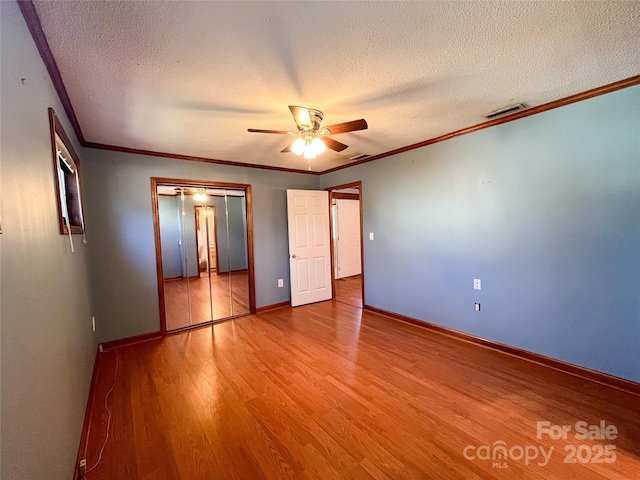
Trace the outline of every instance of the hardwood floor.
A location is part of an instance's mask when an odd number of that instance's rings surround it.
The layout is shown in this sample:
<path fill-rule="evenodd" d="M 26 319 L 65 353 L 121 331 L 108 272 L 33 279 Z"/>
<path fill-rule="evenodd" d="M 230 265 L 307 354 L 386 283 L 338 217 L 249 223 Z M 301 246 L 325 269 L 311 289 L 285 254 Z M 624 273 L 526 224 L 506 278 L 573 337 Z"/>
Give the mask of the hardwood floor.
<path fill-rule="evenodd" d="M 363 308 L 362 295 L 362 275 L 355 276 L 338 279 L 334 282 L 335 288 L 335 300 L 359 308 Z"/>
<path fill-rule="evenodd" d="M 338 479 L 434 478 L 443 479 L 640 479 L 640 397 L 340 303 L 331 301 L 295 308 L 282 308 L 172 335 L 167 338 L 114 349 L 99 355 L 95 396 L 86 454 L 88 469 L 96 463 L 108 428 L 104 397 L 114 385 L 106 403 L 113 415 L 100 464 L 86 475 L 86 479 Z M 617 427 L 617 438 L 609 440 L 576 440 L 575 422 L 597 425 L 602 420 Z M 536 438 L 536 425 L 540 421 L 573 426 L 566 439 Z M 614 463 L 563 463 L 573 447 L 579 454 L 571 459 L 608 459 L 596 445 L 615 445 Z M 485 460 L 501 440 L 516 459 Z M 540 450 L 554 448 L 545 466 Z M 517 457 L 526 451 L 531 456 L 538 455 L 533 461 Z"/>
<path fill-rule="evenodd" d="M 164 285 L 166 322 L 168 332 L 174 330 L 210 321 L 244 313 L 250 311 L 248 289 L 249 285 L 248 272 L 232 272 L 230 278 L 228 272 L 210 276 L 211 284 L 208 276 L 192 278 L 188 279 L 189 287 L 187 291 L 187 279 L 179 279 L 165 280 Z M 190 294 L 191 319 L 188 315 L 188 290 Z"/>

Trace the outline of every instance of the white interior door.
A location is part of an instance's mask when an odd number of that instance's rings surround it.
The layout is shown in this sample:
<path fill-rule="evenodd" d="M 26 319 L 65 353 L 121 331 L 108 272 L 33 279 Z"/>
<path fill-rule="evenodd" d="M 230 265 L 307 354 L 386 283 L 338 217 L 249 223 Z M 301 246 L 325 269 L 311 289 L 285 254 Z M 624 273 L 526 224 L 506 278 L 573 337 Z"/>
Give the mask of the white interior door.
<path fill-rule="evenodd" d="M 325 191 L 287 190 L 288 227 L 291 294 L 291 306 L 296 306 L 331 299 L 332 293 L 330 247 L 329 222 L 329 194 Z"/>
<path fill-rule="evenodd" d="M 361 260 L 360 205 L 359 200 L 336 199 L 337 230 L 336 234 L 337 254 L 337 278 L 343 278 L 361 274 Z"/>

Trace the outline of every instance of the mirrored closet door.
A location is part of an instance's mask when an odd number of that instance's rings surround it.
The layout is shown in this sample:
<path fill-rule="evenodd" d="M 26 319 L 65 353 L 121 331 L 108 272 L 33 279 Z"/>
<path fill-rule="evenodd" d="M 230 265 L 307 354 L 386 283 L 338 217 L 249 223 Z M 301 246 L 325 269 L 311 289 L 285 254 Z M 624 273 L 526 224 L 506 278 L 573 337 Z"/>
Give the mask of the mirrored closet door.
<path fill-rule="evenodd" d="M 245 315 L 255 311 L 254 300 L 250 185 L 152 178 L 152 186 L 155 218 L 156 246 L 161 322 L 163 332 L 169 332 Z"/>

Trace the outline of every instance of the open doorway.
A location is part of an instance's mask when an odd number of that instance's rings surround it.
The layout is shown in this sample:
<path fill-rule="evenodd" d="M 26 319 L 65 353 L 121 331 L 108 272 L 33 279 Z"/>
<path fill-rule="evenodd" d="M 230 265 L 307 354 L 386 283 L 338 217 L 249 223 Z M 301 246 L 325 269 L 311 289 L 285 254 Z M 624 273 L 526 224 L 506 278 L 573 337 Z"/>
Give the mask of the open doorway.
<path fill-rule="evenodd" d="M 198 257 L 199 273 L 200 277 L 205 277 L 210 274 L 217 275 L 219 270 L 217 248 L 216 206 L 195 206 L 196 220 L 195 224 L 196 232 L 196 246 Z"/>
<path fill-rule="evenodd" d="M 333 297 L 336 301 L 360 308 L 364 306 L 364 281 L 363 260 L 361 182 L 353 183 L 327 188 L 330 194 L 330 214 L 332 265 Z"/>

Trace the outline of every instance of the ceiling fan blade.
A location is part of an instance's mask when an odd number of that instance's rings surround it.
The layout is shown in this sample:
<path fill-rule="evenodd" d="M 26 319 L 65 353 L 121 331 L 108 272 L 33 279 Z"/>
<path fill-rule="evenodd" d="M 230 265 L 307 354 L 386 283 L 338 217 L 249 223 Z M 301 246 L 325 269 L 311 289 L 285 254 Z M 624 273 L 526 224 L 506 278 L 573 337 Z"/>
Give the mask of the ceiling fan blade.
<path fill-rule="evenodd" d="M 329 130 L 329 134 L 337 134 L 368 129 L 368 124 L 363 118 L 358 120 L 351 121 L 324 127 L 323 126 L 323 130 L 325 129 Z"/>
<path fill-rule="evenodd" d="M 304 107 L 288 105 L 291 112 L 298 127 L 303 127 L 307 129 L 313 128 L 313 124 L 308 109 Z"/>
<path fill-rule="evenodd" d="M 291 152 L 290 147 L 292 145 L 290 145 L 286 146 L 282 151 L 281 149 L 281 153 L 284 153 Z"/>
<path fill-rule="evenodd" d="M 322 140 L 325 144 L 327 148 L 331 149 L 337 152 L 340 152 L 348 148 L 348 146 L 331 138 L 327 137 L 323 137 Z"/>
<path fill-rule="evenodd" d="M 288 132 L 286 131 L 271 130 L 257 129 L 248 129 L 248 132 L 255 133 L 260 133 L 279 134 L 288 134 Z"/>

